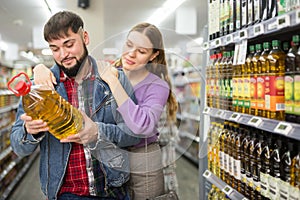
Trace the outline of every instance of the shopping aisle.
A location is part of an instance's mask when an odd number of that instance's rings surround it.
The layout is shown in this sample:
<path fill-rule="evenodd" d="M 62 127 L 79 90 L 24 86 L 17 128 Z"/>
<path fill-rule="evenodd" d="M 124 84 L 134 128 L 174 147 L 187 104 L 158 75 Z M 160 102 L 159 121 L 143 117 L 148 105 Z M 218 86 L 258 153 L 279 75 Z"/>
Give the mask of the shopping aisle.
<path fill-rule="evenodd" d="M 199 195 L 198 170 L 196 166 L 188 161 L 187 159 L 182 156 L 176 161 L 176 166 L 177 166 L 176 170 L 179 188 L 180 199 L 187 200 L 185 199 L 192 200 L 199 200 Z M 8 200 L 44 200 L 45 198 L 42 193 L 40 189 L 39 176 L 39 159 L 38 155 L 36 159 L 33 163 L 29 170 L 15 190 Z"/>

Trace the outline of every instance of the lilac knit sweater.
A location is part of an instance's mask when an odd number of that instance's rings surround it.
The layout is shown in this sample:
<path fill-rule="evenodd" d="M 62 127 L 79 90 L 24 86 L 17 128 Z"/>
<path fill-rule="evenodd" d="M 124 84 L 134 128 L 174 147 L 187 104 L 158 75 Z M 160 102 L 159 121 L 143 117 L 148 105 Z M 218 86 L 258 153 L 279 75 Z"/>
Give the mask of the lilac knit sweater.
<path fill-rule="evenodd" d="M 145 79 L 134 86 L 134 90 L 138 105 L 136 104 L 129 98 L 117 109 L 122 115 L 127 126 L 132 131 L 138 136 L 143 138 L 147 138 L 147 143 L 152 143 L 150 142 L 156 141 L 159 134 L 157 129 L 157 125 L 167 101 L 169 94 L 169 88 L 168 84 L 153 73 L 149 73 L 149 74 Z M 142 139 L 140 143 L 134 146 L 139 147 L 145 145 L 145 139 Z"/>

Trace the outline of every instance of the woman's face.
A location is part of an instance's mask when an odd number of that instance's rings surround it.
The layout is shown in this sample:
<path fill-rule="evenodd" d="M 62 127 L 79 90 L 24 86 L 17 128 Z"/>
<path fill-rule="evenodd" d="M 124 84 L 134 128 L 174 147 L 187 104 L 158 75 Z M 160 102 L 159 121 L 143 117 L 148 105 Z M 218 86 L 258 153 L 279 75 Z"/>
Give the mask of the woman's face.
<path fill-rule="evenodd" d="M 141 69 L 145 69 L 145 64 L 149 63 L 148 62 L 153 60 L 158 54 L 158 51 L 157 53 L 153 53 L 153 46 L 148 37 L 141 33 L 136 31 L 133 31 L 129 33 L 129 34 L 123 48 L 122 59 L 122 65 L 124 70 L 131 71 L 136 71 Z"/>

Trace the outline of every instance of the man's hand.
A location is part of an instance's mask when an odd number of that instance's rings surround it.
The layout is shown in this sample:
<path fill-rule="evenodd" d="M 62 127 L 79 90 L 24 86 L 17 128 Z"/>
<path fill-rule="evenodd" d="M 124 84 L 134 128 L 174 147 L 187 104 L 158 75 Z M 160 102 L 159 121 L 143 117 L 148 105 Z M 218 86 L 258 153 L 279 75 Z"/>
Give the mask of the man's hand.
<path fill-rule="evenodd" d="M 87 144 L 91 142 L 95 142 L 97 140 L 98 136 L 98 125 L 93 121 L 83 112 L 81 112 L 83 116 L 84 120 L 84 125 L 83 129 L 76 134 L 74 135 L 68 136 L 67 138 L 59 140 L 63 143 L 68 142 L 73 142 L 81 144 Z"/>
<path fill-rule="evenodd" d="M 33 135 L 44 131 L 48 131 L 49 130 L 49 126 L 48 128 L 47 123 L 42 120 L 33 120 L 32 117 L 29 116 L 25 113 L 21 115 L 20 118 L 22 120 L 25 122 L 25 127 L 28 133 Z"/>
<path fill-rule="evenodd" d="M 34 83 L 37 85 L 46 85 L 50 87 L 50 88 L 54 90 L 54 84 L 56 85 L 57 83 L 55 77 L 49 68 L 47 67 L 43 64 L 39 64 L 35 66 L 33 70 L 34 79 Z"/>

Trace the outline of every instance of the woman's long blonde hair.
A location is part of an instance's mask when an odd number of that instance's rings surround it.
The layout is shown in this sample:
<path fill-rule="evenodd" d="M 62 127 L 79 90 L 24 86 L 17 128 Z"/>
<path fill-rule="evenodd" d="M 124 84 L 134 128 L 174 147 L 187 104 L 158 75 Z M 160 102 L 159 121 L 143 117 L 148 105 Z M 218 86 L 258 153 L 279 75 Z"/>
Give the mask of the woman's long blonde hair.
<path fill-rule="evenodd" d="M 168 97 L 166 109 L 167 109 L 167 118 L 169 122 L 171 121 L 175 121 L 176 119 L 176 115 L 178 107 L 178 105 L 175 97 L 172 91 L 172 86 L 168 72 L 166 59 L 165 58 L 165 54 L 163 40 L 162 35 L 158 28 L 155 26 L 149 23 L 141 23 L 136 25 L 128 32 L 136 31 L 141 33 L 148 37 L 151 42 L 153 46 L 153 53 L 154 53 L 158 51 L 159 53 L 155 58 L 155 59 L 150 62 L 146 65 L 147 70 L 152 73 L 158 76 L 163 80 L 164 80 L 168 83 L 170 90 L 169 97 Z M 121 59 L 120 59 L 116 61 L 114 65 L 118 67 L 118 66 L 122 66 Z"/>

